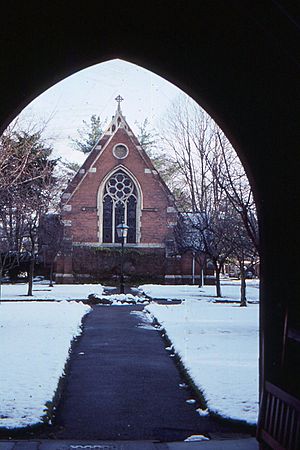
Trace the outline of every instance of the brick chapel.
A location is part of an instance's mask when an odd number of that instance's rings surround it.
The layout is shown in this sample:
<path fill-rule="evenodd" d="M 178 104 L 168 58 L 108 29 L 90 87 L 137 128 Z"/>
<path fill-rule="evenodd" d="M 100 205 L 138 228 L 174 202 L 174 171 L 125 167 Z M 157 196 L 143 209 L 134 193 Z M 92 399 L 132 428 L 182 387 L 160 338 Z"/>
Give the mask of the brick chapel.
<path fill-rule="evenodd" d="M 120 270 L 120 241 L 117 236 L 116 226 L 123 222 L 129 227 L 127 238 L 125 242 L 124 265 L 124 272 L 131 282 L 150 281 L 157 282 L 180 283 L 191 275 L 190 262 L 176 253 L 174 230 L 177 224 L 178 213 L 173 196 L 129 126 L 122 112 L 120 104 L 122 98 L 118 95 L 116 111 L 109 125 L 96 144 L 80 169 L 68 185 L 62 196 L 61 211 L 64 227 L 64 236 L 63 247 L 56 264 L 56 282 L 61 283 L 114 280 L 118 278 Z"/>

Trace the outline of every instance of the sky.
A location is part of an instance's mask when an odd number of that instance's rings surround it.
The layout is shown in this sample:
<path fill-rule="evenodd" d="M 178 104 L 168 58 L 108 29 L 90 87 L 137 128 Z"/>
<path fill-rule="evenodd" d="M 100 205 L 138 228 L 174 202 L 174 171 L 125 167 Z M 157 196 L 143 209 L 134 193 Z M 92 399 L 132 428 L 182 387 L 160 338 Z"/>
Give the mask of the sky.
<path fill-rule="evenodd" d="M 116 109 L 117 104 L 114 99 L 120 94 L 124 99 L 121 105 L 122 111 L 133 131 L 137 132 L 135 121 L 142 123 L 146 117 L 149 121 L 151 129 L 157 127 L 163 116 L 167 111 L 171 104 L 182 91 L 175 86 L 159 76 L 134 64 L 116 59 L 89 67 L 80 71 L 56 84 L 32 101 L 20 114 L 21 120 L 39 122 L 47 122 L 46 133 L 51 139 L 54 150 L 53 155 L 69 161 L 83 162 L 86 156 L 72 148 L 70 138 L 78 138 L 77 129 L 81 127 L 84 120 L 89 121 L 92 114 L 99 115 L 103 121 L 110 120 Z"/>

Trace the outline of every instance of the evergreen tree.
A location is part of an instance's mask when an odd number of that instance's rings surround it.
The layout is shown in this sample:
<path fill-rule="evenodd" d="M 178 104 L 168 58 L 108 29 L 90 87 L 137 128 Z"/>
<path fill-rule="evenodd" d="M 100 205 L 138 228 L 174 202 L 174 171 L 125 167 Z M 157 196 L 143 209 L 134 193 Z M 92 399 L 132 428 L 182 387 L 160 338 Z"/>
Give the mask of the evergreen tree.
<path fill-rule="evenodd" d="M 78 137 L 77 139 L 71 139 L 72 144 L 74 149 L 86 154 L 90 152 L 96 144 L 101 135 L 103 131 L 103 124 L 99 116 L 93 114 L 90 118 L 89 122 L 83 120 L 83 124 L 81 128 L 77 129 Z"/>
<path fill-rule="evenodd" d="M 139 142 L 141 146 L 148 154 L 151 159 L 153 156 L 154 151 L 157 147 L 158 141 L 158 136 L 157 132 L 153 129 L 149 129 L 149 121 L 146 117 L 142 123 L 135 122 L 135 123 L 138 128 L 138 135 L 137 135 Z"/>
<path fill-rule="evenodd" d="M 66 171 L 66 175 L 69 177 L 73 177 L 79 170 L 81 166 L 82 165 L 78 163 L 73 161 L 61 161 L 62 166 L 64 167 Z"/>

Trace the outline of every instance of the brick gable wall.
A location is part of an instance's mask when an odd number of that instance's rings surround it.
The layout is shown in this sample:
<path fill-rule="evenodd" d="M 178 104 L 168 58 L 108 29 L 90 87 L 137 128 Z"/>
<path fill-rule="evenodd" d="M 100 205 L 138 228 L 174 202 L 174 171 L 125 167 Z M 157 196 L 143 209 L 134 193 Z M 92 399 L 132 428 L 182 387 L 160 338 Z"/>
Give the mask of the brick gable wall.
<path fill-rule="evenodd" d="M 144 156 L 143 151 L 136 146 L 133 140 L 123 128 L 119 128 L 105 147 L 99 152 L 97 158 L 82 176 L 71 198 L 63 205 L 63 219 L 69 224 L 67 234 L 75 242 L 99 242 L 98 201 L 98 194 L 99 188 L 105 177 L 121 165 L 134 175 L 141 188 L 142 194 L 142 203 L 140 235 L 142 244 L 159 244 L 163 246 L 172 233 L 170 225 L 176 221 L 176 216 L 173 200 L 154 168 Z M 129 149 L 129 155 L 124 159 L 118 159 L 113 154 L 114 145 L 124 143 Z"/>
<path fill-rule="evenodd" d="M 120 167 L 131 176 L 139 187 L 141 192 L 140 200 L 141 212 L 138 225 L 140 241 L 131 247 L 139 249 L 131 254 L 131 278 L 164 280 L 166 274 L 180 273 L 178 269 L 178 260 L 168 257 L 168 253 L 174 241 L 173 227 L 177 220 L 177 213 L 173 198 L 171 194 L 147 155 L 139 145 L 138 141 L 129 128 L 119 127 L 112 136 L 105 135 L 87 158 L 81 169 L 71 182 L 62 197 L 62 214 L 65 225 L 64 230 L 65 241 L 64 250 L 58 259 L 56 268 L 57 276 L 57 282 L 62 282 L 94 280 L 103 280 L 110 272 L 112 277 L 116 276 L 115 256 L 118 260 L 118 247 L 112 250 L 116 255 L 95 252 L 95 248 L 101 244 L 102 225 L 100 220 L 102 206 L 99 194 L 99 188 L 104 186 L 107 177 Z M 113 148 L 120 143 L 125 144 L 130 152 L 125 159 L 119 159 L 113 155 Z M 106 243 L 102 247 L 110 247 Z"/>
<path fill-rule="evenodd" d="M 177 211 L 173 197 L 147 155 L 142 149 L 123 117 L 125 129 L 119 126 L 113 135 L 105 134 L 88 156 L 82 167 L 68 186 L 62 197 L 62 213 L 64 224 L 64 248 L 57 261 L 56 271 L 57 275 L 56 282 L 66 282 L 107 281 L 116 282 L 120 274 L 120 245 L 102 244 L 101 239 L 102 232 L 101 228 L 102 202 L 100 193 L 108 178 L 119 168 L 128 173 L 137 185 L 140 192 L 140 214 L 138 222 L 139 240 L 138 244 L 126 244 L 124 258 L 124 273 L 130 283 L 145 281 L 175 283 L 188 283 L 192 281 L 191 273 L 192 269 L 192 256 L 190 252 L 181 256 L 175 254 L 174 235 L 174 226 L 177 221 Z M 113 155 L 113 149 L 118 144 L 125 144 L 129 151 L 125 159 L 119 159 Z M 200 282 L 200 267 L 196 265 L 196 282 Z"/>

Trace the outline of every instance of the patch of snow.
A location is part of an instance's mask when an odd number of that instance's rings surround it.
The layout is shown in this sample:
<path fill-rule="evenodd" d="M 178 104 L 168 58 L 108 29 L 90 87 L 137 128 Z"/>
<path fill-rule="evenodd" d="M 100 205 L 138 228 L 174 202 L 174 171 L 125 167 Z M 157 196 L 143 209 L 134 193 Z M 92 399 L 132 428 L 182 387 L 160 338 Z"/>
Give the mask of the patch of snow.
<path fill-rule="evenodd" d="M 138 304 L 140 303 L 147 304 L 149 303 L 145 297 L 141 297 L 137 295 L 127 294 L 114 294 L 110 295 L 100 296 L 102 297 L 112 301 L 113 303 L 111 304 L 116 305 L 123 304 L 125 305 L 129 303 L 134 304 Z"/>
<path fill-rule="evenodd" d="M 199 408 L 196 410 L 201 417 L 204 417 L 209 415 L 209 413 L 208 409 L 204 409 L 204 410 L 200 408 Z"/>
<path fill-rule="evenodd" d="M 184 440 L 184 442 L 192 442 L 205 441 L 209 441 L 209 438 L 203 435 L 193 435 Z"/>
<path fill-rule="evenodd" d="M 138 324 L 137 327 L 143 329 L 154 331 L 157 331 L 152 325 L 148 324 Z"/>
<path fill-rule="evenodd" d="M 198 298 L 201 291 L 197 286 L 183 285 L 163 285 L 147 284 L 138 287 L 143 292 L 148 296 L 152 298 L 159 299 L 165 299 L 170 302 L 174 299 L 180 299 L 178 300 L 189 298 Z"/>
<path fill-rule="evenodd" d="M 100 284 L 54 284 L 54 287 L 45 286 L 45 280 L 34 284 L 32 296 L 27 296 L 27 289 L 28 285 L 26 283 L 8 284 L 3 284 L 1 301 L 26 301 L 31 300 L 48 301 L 52 300 L 56 301 L 71 300 L 87 300 L 89 295 L 93 295 L 97 298 L 101 299 L 102 298 L 112 301 L 112 305 L 143 304 L 147 304 L 149 303 L 146 297 L 137 295 L 127 294 L 119 294 L 103 295 L 104 287 Z M 109 290 L 109 288 L 105 286 L 105 290 Z"/>
<path fill-rule="evenodd" d="M 138 328 L 150 330 L 155 331 L 158 329 L 153 326 L 153 321 L 150 314 L 148 314 L 144 311 L 131 311 L 130 314 L 136 316 L 140 321 L 137 326 Z"/>
<path fill-rule="evenodd" d="M 101 284 L 56 284 L 52 287 L 45 287 L 45 284 L 41 283 L 34 284 L 33 289 L 33 296 L 28 297 L 26 294 L 28 285 L 25 283 L 20 283 L 16 284 L 2 284 L 2 292 L 1 301 L 11 300 L 16 301 L 39 300 L 54 300 L 58 301 L 71 300 L 83 300 L 87 299 L 89 294 L 94 293 L 98 296 L 102 296 L 104 288 Z"/>
<path fill-rule="evenodd" d="M 259 309 L 258 304 L 250 304 L 247 308 L 242 308 L 235 304 L 212 303 L 210 295 L 205 296 L 203 291 L 216 288 L 208 285 L 199 293 L 199 288 L 192 286 L 165 286 L 166 290 L 173 290 L 174 294 L 182 297 L 184 290 L 186 302 L 176 305 L 162 305 L 152 302 L 145 309 L 153 315 L 164 328 L 175 349 L 196 385 L 203 392 L 207 402 L 209 410 L 229 418 L 246 421 L 252 424 L 256 423 L 258 412 L 258 365 Z M 232 283 L 227 286 L 233 294 L 233 298 L 239 299 L 239 283 Z M 258 299 L 259 291 L 257 287 L 253 287 L 253 298 Z M 157 288 L 152 285 L 146 291 L 157 294 Z M 165 297 L 162 286 L 161 296 Z"/>
<path fill-rule="evenodd" d="M 196 400 L 194 399 L 190 399 L 186 400 L 186 403 L 191 404 L 197 403 L 196 402 Z"/>
<path fill-rule="evenodd" d="M 64 367 L 68 357 L 71 341 L 82 332 L 80 327 L 83 316 L 90 311 L 90 307 L 81 303 L 61 301 L 63 302 L 9 302 L 0 304 L 0 363 L 1 367 L 0 378 L 1 393 L 0 416 L 0 427 L 12 428 L 30 426 L 41 422 L 44 412 L 46 402 L 51 401 L 56 391 L 59 379 L 63 374 Z"/>
<path fill-rule="evenodd" d="M 240 281 L 222 281 L 221 286 L 222 294 L 222 298 L 216 298 L 216 286 L 203 286 L 200 288 L 196 285 L 161 285 L 147 284 L 139 286 L 139 290 L 149 297 L 156 299 L 167 299 L 167 301 L 178 300 L 208 300 L 213 301 L 217 300 L 221 302 L 232 301 L 239 302 L 240 296 Z M 259 280 L 247 280 L 246 284 L 247 286 L 246 291 L 248 302 L 259 302 Z"/>
<path fill-rule="evenodd" d="M 146 313 L 145 311 L 132 311 L 131 310 L 130 315 L 134 315 L 138 317 L 142 322 L 142 323 L 151 324 L 152 324 L 153 321 L 151 315 Z"/>

